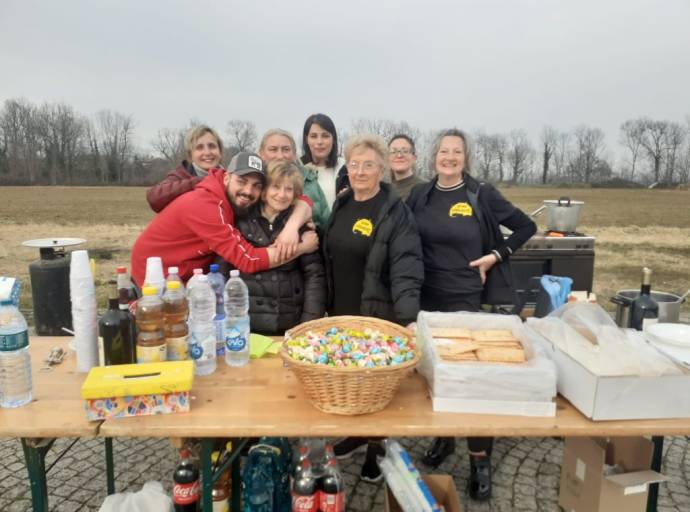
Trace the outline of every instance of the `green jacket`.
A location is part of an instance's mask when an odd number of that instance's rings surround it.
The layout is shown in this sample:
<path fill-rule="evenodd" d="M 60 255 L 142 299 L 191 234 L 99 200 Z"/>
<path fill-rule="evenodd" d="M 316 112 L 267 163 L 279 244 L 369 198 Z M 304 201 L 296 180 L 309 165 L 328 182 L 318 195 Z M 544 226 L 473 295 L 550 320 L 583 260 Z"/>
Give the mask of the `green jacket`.
<path fill-rule="evenodd" d="M 317 174 L 314 170 L 299 164 L 304 182 L 304 189 L 303 193 L 311 199 L 313 203 L 312 214 L 313 220 L 317 227 L 322 231 L 327 225 L 331 212 L 325 196 L 318 182 Z"/>

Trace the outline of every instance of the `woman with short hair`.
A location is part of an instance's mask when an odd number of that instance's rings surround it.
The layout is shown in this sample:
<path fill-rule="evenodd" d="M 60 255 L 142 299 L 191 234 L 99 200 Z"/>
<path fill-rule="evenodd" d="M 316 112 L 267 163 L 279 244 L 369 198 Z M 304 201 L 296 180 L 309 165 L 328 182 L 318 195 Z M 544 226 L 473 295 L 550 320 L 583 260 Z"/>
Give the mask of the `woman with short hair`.
<path fill-rule="evenodd" d="M 158 213 L 174 199 L 180 195 L 193 189 L 208 173 L 210 169 L 220 167 L 223 155 L 223 145 L 220 137 L 216 131 L 206 125 L 200 125 L 192 128 L 187 132 L 184 142 L 186 157 L 178 168 L 170 172 L 164 180 L 148 189 L 146 196 L 151 208 Z"/>
<path fill-rule="evenodd" d="M 248 287 L 250 304 L 249 311 L 252 332 L 273 335 L 280 335 L 297 324 L 322 317 L 325 312 L 326 291 L 325 272 L 320 252 L 315 252 L 301 256 L 276 268 L 253 274 L 240 274 Z M 275 159 L 268 164 L 266 185 L 262 191 L 261 200 L 249 210 L 247 216 L 237 218 L 236 225 L 246 240 L 256 247 L 266 247 L 271 245 L 284 227 L 303 189 L 301 173 L 295 161 Z M 309 228 L 303 227 L 302 232 Z"/>
<path fill-rule="evenodd" d="M 320 112 L 309 116 L 305 122 L 303 130 L 303 155 L 301 159 L 302 163 L 316 172 L 319 183 L 326 197 L 329 207 L 333 205 L 337 195 L 349 186 L 348 171 L 344 161 L 338 157 L 338 140 L 335 125 L 330 117 Z"/>
<path fill-rule="evenodd" d="M 480 182 L 469 174 L 471 163 L 470 147 L 466 134 L 460 130 L 452 129 L 440 132 L 432 147 L 431 159 L 437 174 L 430 182 L 415 186 L 407 200 L 418 224 L 424 256 L 425 279 L 421 294 L 421 309 L 428 311 L 478 311 L 482 304 L 500 304 L 512 299 L 511 287 L 512 283 L 509 257 L 536 232 L 536 226 L 530 218 L 504 198 L 498 190 L 488 183 Z M 471 467 L 469 493 L 473 499 L 488 500 L 491 494 L 491 468 L 490 459 L 493 437 L 467 438 Z M 455 448 L 454 438 L 437 438 L 432 448 L 426 452 L 423 461 L 430 466 L 438 466 Z M 512 234 L 504 239 L 500 225 L 510 228 Z"/>
<path fill-rule="evenodd" d="M 301 164 L 297 158 L 296 143 L 290 132 L 282 129 L 270 129 L 262 137 L 259 148 L 258 153 L 267 164 L 278 159 L 293 161 L 298 165 L 303 181 L 304 194 L 313 201 L 312 210 L 312 219 L 320 231 L 324 229 L 330 215 L 330 206 L 318 182 L 317 172 Z"/>
<path fill-rule="evenodd" d="M 358 136 L 349 140 L 345 152 L 350 188 L 336 198 L 323 243 L 328 281 L 328 310 L 330 315 L 362 315 L 375 317 L 406 325 L 415 321 L 419 310 L 419 299 L 424 273 L 420 240 L 412 214 L 390 185 L 382 182 L 387 165 L 387 147 L 379 136 Z M 336 457 L 344 458 L 360 448 L 367 446 L 365 462 L 361 470 L 361 478 L 368 481 L 380 481 L 381 473 L 375 457 L 384 453 L 378 440 L 363 438 L 347 438 L 334 445 Z"/>

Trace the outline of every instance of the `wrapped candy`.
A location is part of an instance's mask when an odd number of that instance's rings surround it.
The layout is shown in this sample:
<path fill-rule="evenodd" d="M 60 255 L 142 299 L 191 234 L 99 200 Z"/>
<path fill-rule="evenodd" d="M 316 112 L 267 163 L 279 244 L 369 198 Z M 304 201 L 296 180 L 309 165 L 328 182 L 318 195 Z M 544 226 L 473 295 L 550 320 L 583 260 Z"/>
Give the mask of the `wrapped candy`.
<path fill-rule="evenodd" d="M 405 337 L 397 336 L 393 337 L 369 328 L 360 331 L 355 329 L 349 329 L 332 327 L 323 334 L 310 331 L 303 335 L 287 341 L 288 352 L 292 358 L 317 364 L 341 367 L 348 367 L 373 368 L 400 364 L 415 358 L 415 346 L 413 342 Z"/>

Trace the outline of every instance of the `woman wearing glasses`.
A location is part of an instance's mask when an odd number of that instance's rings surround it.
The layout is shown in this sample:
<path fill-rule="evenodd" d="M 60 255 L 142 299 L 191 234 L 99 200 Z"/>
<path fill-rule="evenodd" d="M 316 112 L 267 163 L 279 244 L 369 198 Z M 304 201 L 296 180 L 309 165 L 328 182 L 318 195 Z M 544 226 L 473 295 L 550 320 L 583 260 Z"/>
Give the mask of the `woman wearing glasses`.
<path fill-rule="evenodd" d="M 362 315 L 375 317 L 406 325 L 415 321 L 419 308 L 420 289 L 423 281 L 423 267 L 421 245 L 413 216 L 407 207 L 389 185 L 381 182 L 387 164 L 387 149 L 381 137 L 357 136 L 350 140 L 345 149 L 350 188 L 336 198 L 323 243 L 328 283 L 328 308 L 330 315 Z M 376 482 L 382 478 L 375 456 L 384 454 L 379 442 L 368 443 L 367 438 L 347 438 L 334 446 L 336 456 L 344 458 L 368 444 L 366 459 L 361 472 L 362 479 Z"/>
<path fill-rule="evenodd" d="M 393 186 L 403 200 L 406 200 L 414 186 L 424 181 L 415 174 L 414 169 L 417 159 L 414 141 L 409 136 L 402 134 L 396 134 L 390 140 L 388 145 L 389 153 L 389 161 L 391 180 Z"/>
<path fill-rule="evenodd" d="M 432 161 L 435 165 L 436 177 L 430 182 L 415 186 L 407 200 L 418 224 L 424 255 L 425 279 L 421 296 L 421 308 L 428 311 L 478 311 L 481 304 L 496 304 L 504 297 L 510 297 L 511 274 L 508 258 L 537 231 L 533 221 L 508 201 L 490 184 L 479 182 L 468 173 L 471 163 L 466 134 L 456 128 L 439 133 L 432 150 Z M 471 467 L 469 493 L 473 499 L 488 500 L 491 494 L 491 471 L 490 456 L 493 443 L 493 438 L 467 438 Z M 426 464 L 436 467 L 455 449 L 454 438 L 437 438 L 423 460 Z M 500 230 L 500 224 L 512 229 L 512 234 L 505 240 Z"/>
<path fill-rule="evenodd" d="M 303 130 L 303 155 L 301 160 L 304 165 L 316 172 L 319 184 L 325 195 L 329 206 L 333 205 L 336 195 L 349 186 L 347 169 L 343 160 L 338 157 L 338 143 L 336 129 L 331 118 L 325 114 L 318 113 L 309 116 L 305 122 Z"/>

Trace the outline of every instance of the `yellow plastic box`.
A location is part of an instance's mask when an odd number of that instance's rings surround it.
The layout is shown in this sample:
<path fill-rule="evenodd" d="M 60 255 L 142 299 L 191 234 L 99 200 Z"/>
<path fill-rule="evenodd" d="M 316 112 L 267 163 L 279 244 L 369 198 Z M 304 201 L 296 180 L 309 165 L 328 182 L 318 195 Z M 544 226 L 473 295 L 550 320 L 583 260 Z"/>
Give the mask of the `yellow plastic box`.
<path fill-rule="evenodd" d="M 193 361 L 179 361 L 95 367 L 91 369 L 81 389 L 81 395 L 85 402 L 86 415 L 88 420 L 100 420 L 123 417 L 188 412 L 190 408 L 189 393 L 192 387 L 194 374 Z"/>

